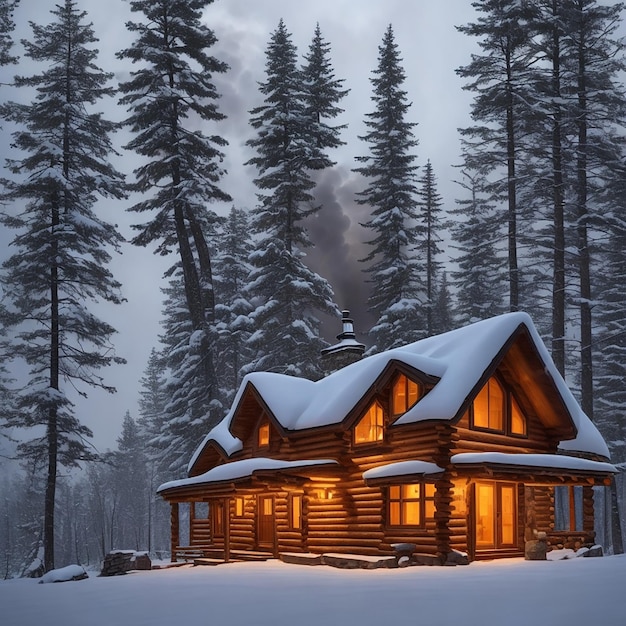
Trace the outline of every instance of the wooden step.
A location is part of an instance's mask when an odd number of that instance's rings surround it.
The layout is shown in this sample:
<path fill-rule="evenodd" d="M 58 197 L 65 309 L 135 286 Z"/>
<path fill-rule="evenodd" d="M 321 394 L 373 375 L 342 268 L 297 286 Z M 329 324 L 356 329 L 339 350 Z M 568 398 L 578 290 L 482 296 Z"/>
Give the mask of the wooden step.
<path fill-rule="evenodd" d="M 197 558 L 193 560 L 195 566 L 215 566 L 227 563 L 223 559 L 211 558 Z M 228 561 L 231 562 L 233 561 Z"/>

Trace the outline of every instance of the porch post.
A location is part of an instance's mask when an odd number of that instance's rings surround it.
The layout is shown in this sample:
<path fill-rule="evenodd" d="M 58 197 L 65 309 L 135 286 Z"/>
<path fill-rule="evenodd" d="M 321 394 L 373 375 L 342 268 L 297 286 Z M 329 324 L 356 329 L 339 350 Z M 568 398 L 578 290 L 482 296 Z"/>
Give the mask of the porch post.
<path fill-rule="evenodd" d="M 226 498 L 224 501 L 223 512 L 224 544 L 224 561 L 229 563 L 230 557 L 230 498 Z"/>
<path fill-rule="evenodd" d="M 176 549 L 178 545 L 179 539 L 179 506 L 178 502 L 171 502 L 171 514 L 170 518 L 171 532 L 171 562 L 176 562 Z"/>
<path fill-rule="evenodd" d="M 450 551 L 450 543 L 451 531 L 449 527 L 451 514 L 452 492 L 454 485 L 446 474 L 442 479 L 436 481 L 435 502 L 436 539 L 437 551 L 443 563 L 447 558 Z"/>

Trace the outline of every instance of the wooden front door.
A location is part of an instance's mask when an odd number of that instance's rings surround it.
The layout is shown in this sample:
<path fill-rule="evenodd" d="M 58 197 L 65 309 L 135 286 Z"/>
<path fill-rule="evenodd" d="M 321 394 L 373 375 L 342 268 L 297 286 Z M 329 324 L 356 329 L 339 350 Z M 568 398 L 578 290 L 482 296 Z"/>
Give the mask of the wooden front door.
<path fill-rule="evenodd" d="M 475 483 L 475 544 L 477 550 L 488 550 L 512 548 L 517 547 L 517 488 L 515 484 L 483 481 Z"/>
<path fill-rule="evenodd" d="M 274 505 L 274 501 L 273 496 L 259 495 L 257 505 L 257 543 L 259 548 L 269 549 L 274 550 L 275 534 Z"/>
<path fill-rule="evenodd" d="M 212 500 L 209 505 L 210 516 L 211 520 L 211 532 L 213 540 L 224 537 L 224 503 L 220 500 Z"/>

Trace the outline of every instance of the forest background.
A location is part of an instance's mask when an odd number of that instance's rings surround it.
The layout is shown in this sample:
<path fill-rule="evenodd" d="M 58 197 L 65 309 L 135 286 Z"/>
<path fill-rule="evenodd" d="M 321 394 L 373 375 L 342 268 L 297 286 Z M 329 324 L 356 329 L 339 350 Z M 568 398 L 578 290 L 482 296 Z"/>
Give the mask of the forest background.
<path fill-rule="evenodd" d="M 561 113 L 566 118 L 566 94 L 575 100 L 571 68 L 563 72 L 563 93 L 550 93 L 545 78 L 555 71 L 547 49 L 537 46 L 549 33 L 536 31 L 533 45 L 525 47 L 522 30 L 517 45 L 527 60 L 541 58 L 546 70 L 539 79 L 526 72 L 518 77 L 537 96 L 534 106 L 545 110 L 529 122 L 537 127 L 523 129 L 519 165 L 524 174 L 513 177 L 506 170 L 506 129 L 487 138 L 479 132 L 459 134 L 458 128 L 478 128 L 477 92 L 462 89 L 471 82 L 471 54 L 484 54 L 478 44 L 507 23 L 496 19 L 481 32 L 454 28 L 477 22 L 478 12 L 466 2 L 429 3 L 360 3 L 358 12 L 349 1 L 295 11 L 289 2 L 255 3 L 253 10 L 244 2 L 208 4 L 202 20 L 218 36 L 209 53 L 230 68 L 212 76 L 220 98 L 216 105 L 227 118 L 210 127 L 227 141 L 219 187 L 233 198 L 210 207 L 225 218 L 232 207 L 249 210 L 257 206 L 256 169 L 247 163 L 255 154 L 251 111 L 264 103 L 258 84 L 266 80 L 266 50 L 281 18 L 302 60 L 319 21 L 321 35 L 330 45 L 329 57 L 336 77 L 349 92 L 336 103 L 343 111 L 336 118 L 341 144 L 328 155 L 335 165 L 314 172 L 314 200 L 321 210 L 304 221 L 315 246 L 306 249 L 306 264 L 334 288 L 336 306 L 351 309 L 362 341 L 370 346 L 375 343 L 369 330 L 382 319 L 371 300 L 368 282 L 377 276 L 363 273 L 361 260 L 369 254 L 367 224 L 375 202 L 358 202 L 367 185 L 355 157 L 368 154 L 365 121 L 374 109 L 371 77 L 381 66 L 381 47 L 395 42 L 406 80 L 400 81 L 403 123 L 416 142 L 404 148 L 417 170 L 408 172 L 416 207 L 427 205 L 437 220 L 437 231 L 431 243 L 433 292 L 415 298 L 428 311 L 438 311 L 439 330 L 514 308 L 529 309 L 550 346 L 554 333 L 553 307 L 554 288 L 554 234 L 550 225 L 554 199 L 554 152 L 532 152 L 529 138 L 552 133 Z M 94 431 L 93 442 L 99 452 L 113 449 L 113 464 L 82 464 L 85 485 L 61 478 L 63 504 L 57 530 L 63 550 L 57 561 L 98 559 L 110 547 L 167 548 L 166 517 L 151 496 L 157 483 L 171 476 L 154 465 L 142 486 L 106 490 L 129 475 L 146 465 L 146 395 L 155 391 L 148 378 L 160 368 L 150 351 L 163 349 L 157 338 L 163 331 L 164 274 L 173 260 L 150 254 L 152 249 L 122 244 L 123 255 L 114 254 L 110 267 L 127 302 L 119 306 L 99 303 L 94 310 L 119 332 L 112 339 L 117 354 L 128 362 L 102 374 L 119 392 L 113 396 L 97 388 L 71 398 L 80 421 Z M 603 73 L 610 78 L 609 104 L 600 98 L 594 127 L 614 150 L 602 163 L 594 160 L 589 233 L 593 249 L 594 321 L 597 358 L 613 345 L 612 369 L 596 369 L 597 387 L 605 384 L 600 425 L 609 441 L 616 461 L 623 461 L 622 391 L 609 384 L 625 369 L 621 349 L 623 310 L 619 294 L 623 257 L 621 218 L 623 182 L 623 61 L 621 5 L 589 2 L 573 3 L 588 10 L 611 6 L 595 36 L 606 45 Z M 32 489 L 28 510 L 20 510 L 19 498 L 5 499 L 4 571 L 12 574 L 30 567 L 40 542 L 36 470 L 27 466 L 26 477 L 5 479 L 4 494 Z M 563 302 L 566 354 L 574 356 L 560 365 L 573 390 L 580 389 L 580 324 L 581 310 L 578 216 L 564 214 L 571 231 L 561 248 L 568 268 L 567 282 L 559 292 Z M 114 54 L 132 45 L 133 35 L 122 24 L 139 18 L 128 10 L 133 3 L 119 2 L 116 11 L 95 2 L 75 3 L 93 23 L 99 50 L 98 65 L 115 74 L 111 86 L 129 81 L 131 66 Z M 499 301 L 472 302 L 484 312 L 476 314 L 457 294 L 468 293 L 469 267 L 459 262 L 475 243 L 467 240 L 470 211 L 483 206 L 483 235 L 488 234 L 498 262 L 485 272 Z M 3 66 L 2 100 L 28 103 L 34 95 L 26 86 L 11 88 L 13 72 L 27 76 L 42 69 L 25 58 L 17 39 L 30 36 L 26 22 L 47 23 L 40 6 L 22 2 L 14 12 L 17 66 Z M 521 287 L 517 304 L 502 296 L 510 291 L 510 238 L 502 227 L 510 216 L 512 179 L 527 181 L 519 186 Z M 99 216 L 118 225 L 124 239 L 131 239 L 136 216 L 124 210 L 139 200 L 99 201 Z M 563 125 L 563 155 L 570 174 L 560 187 L 572 194 L 561 205 L 576 207 L 576 127 Z M 112 138 L 121 155 L 110 160 L 128 178 L 139 162 L 137 155 L 122 149 L 133 137 L 126 126 Z M 117 123 L 128 117 L 118 94 L 107 97 L 95 108 Z M 511 14 L 516 3 L 482 2 L 480 9 L 488 15 L 500 4 L 501 16 L 519 25 L 527 18 Z M 338 327 L 332 318 L 320 314 L 322 338 L 330 342 Z M 87 525 L 98 523 L 97 542 L 79 555 L 78 545 L 87 546 Z M 10 374 L 28 380 L 27 370 L 14 360 Z M 6 151 L 15 120 L 2 124 Z M 189 434 L 185 450 L 195 445 L 204 424 Z M 14 444 L 2 439 L 4 457 L 14 457 Z M 19 514 L 20 541 L 8 533 Z M 537 2 L 546 17 L 555 8 L 553 2 Z M 6 250 L 13 235 L 6 229 L 0 236 Z M 470 145 L 476 142 L 491 143 L 491 152 Z M 425 187 L 431 184 L 434 195 L 424 200 Z M 197 130 L 205 130 L 199 120 L 190 120 Z M 497 128 L 497 113 L 486 122 Z M 4 433 L 22 438 L 19 428 Z M 136 519 L 150 519 L 138 530 Z M 12 480 L 23 481 L 16 491 Z M 542 172 L 535 179 L 529 169 Z M 455 71 L 465 66 L 465 77 Z M 429 170 L 434 178 L 422 179 Z"/>

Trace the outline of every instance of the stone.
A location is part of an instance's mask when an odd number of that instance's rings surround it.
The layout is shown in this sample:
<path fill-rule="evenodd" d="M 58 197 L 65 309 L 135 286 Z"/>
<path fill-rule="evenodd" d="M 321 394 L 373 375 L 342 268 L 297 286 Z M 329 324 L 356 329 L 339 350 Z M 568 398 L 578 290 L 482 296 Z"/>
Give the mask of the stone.
<path fill-rule="evenodd" d="M 112 576 L 125 574 L 132 569 L 132 559 L 135 553 L 132 551 L 117 550 L 109 553 L 105 556 L 101 572 L 98 576 Z"/>
<path fill-rule="evenodd" d="M 457 550 L 453 550 L 448 553 L 444 565 L 448 566 L 463 565 L 469 565 L 469 559 L 467 554 L 463 552 Z"/>
<path fill-rule="evenodd" d="M 525 560 L 546 560 L 546 556 L 548 549 L 547 543 L 545 539 L 537 539 L 525 542 Z"/>
<path fill-rule="evenodd" d="M 599 545 L 595 545 L 591 547 L 586 551 L 583 556 L 586 557 L 602 557 L 603 555 L 603 550 L 602 546 Z"/>
<path fill-rule="evenodd" d="M 152 565 L 151 560 L 146 552 L 136 552 L 131 560 L 132 569 L 139 570 L 152 570 Z"/>

